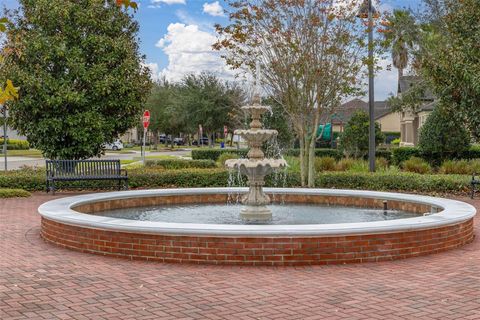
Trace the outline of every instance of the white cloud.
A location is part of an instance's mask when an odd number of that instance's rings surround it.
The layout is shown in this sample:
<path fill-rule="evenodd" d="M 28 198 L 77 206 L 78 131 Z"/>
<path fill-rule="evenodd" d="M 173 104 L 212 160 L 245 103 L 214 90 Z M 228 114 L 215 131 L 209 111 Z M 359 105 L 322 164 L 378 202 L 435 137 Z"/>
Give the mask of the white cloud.
<path fill-rule="evenodd" d="M 398 70 L 392 67 L 390 69 L 389 67 L 392 63 L 390 59 L 383 59 L 378 63 L 383 69 L 376 74 L 375 75 L 375 79 L 374 83 L 375 89 L 375 100 L 379 101 L 387 99 L 391 94 L 396 95 L 397 91 L 398 81 Z"/>
<path fill-rule="evenodd" d="M 161 78 L 161 74 L 159 71 L 159 67 L 157 63 L 145 63 L 144 66 L 150 69 L 151 77 L 152 80 L 156 81 L 160 79 Z"/>
<path fill-rule="evenodd" d="M 219 3 L 220 2 L 216 1 L 212 3 L 204 3 L 203 6 L 203 12 L 213 16 L 224 16 L 224 11 L 222 7 Z"/>
<path fill-rule="evenodd" d="M 151 3 L 148 7 L 149 8 L 159 8 L 164 4 L 166 5 L 181 4 L 185 5 L 186 4 L 186 0 L 150 0 L 150 4 Z"/>
<path fill-rule="evenodd" d="M 157 42 L 156 46 L 162 49 L 164 53 L 168 56 L 168 66 L 159 73 L 165 75 L 168 80 L 176 81 L 181 79 L 185 75 L 191 73 L 198 73 L 204 71 L 209 71 L 224 79 L 233 80 L 234 73 L 228 67 L 220 56 L 220 52 L 212 50 L 212 46 L 216 41 L 216 37 L 214 34 L 200 30 L 197 25 L 188 25 L 180 23 L 171 23 L 167 29 L 167 34 Z"/>
<path fill-rule="evenodd" d="M 168 5 L 177 4 L 186 4 L 186 0 L 151 0 L 151 3 L 154 4 L 159 4 L 163 3 Z"/>

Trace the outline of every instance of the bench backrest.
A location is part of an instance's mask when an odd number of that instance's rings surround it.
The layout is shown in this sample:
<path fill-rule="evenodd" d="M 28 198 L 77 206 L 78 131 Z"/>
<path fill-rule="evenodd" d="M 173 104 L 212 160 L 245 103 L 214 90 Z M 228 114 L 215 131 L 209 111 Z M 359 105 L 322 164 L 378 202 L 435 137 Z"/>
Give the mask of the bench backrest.
<path fill-rule="evenodd" d="M 118 176 L 121 172 L 121 167 L 120 160 L 46 160 L 46 164 L 47 176 L 60 177 L 71 177 L 110 176 Z"/>

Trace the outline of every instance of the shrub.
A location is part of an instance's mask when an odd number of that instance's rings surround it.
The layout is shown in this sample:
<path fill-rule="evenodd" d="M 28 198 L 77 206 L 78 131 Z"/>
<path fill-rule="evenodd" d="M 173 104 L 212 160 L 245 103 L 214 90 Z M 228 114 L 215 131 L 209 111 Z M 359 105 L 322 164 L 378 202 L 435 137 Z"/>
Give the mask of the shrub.
<path fill-rule="evenodd" d="M 470 161 L 470 165 L 472 172 L 473 173 L 480 174 L 480 159 L 476 159 L 478 160 L 474 160 Z"/>
<path fill-rule="evenodd" d="M 395 146 L 399 146 L 401 140 L 399 139 L 401 138 L 398 138 L 393 140 L 392 139 L 391 144 Z"/>
<path fill-rule="evenodd" d="M 314 162 L 315 170 L 316 172 L 329 171 L 335 171 L 336 163 L 336 159 L 332 157 L 321 157 L 319 158 L 315 158 L 315 164 Z"/>
<path fill-rule="evenodd" d="M 454 113 L 446 110 L 439 104 L 429 116 L 420 131 L 419 140 L 419 149 L 421 150 L 423 157 L 433 163 L 440 164 L 437 162 L 445 159 L 460 158 L 462 154 L 469 149 L 470 140 L 470 136 L 467 130 L 463 124 L 463 120 Z"/>
<path fill-rule="evenodd" d="M 400 165 L 403 162 L 410 159 L 412 157 L 420 157 L 420 153 L 421 154 L 419 149 L 415 147 L 401 147 L 397 148 L 392 149 L 392 163 L 396 165 Z"/>
<path fill-rule="evenodd" d="M 348 158 L 344 158 L 339 161 L 336 166 L 336 171 L 348 171 L 354 165 L 355 161 L 354 159 Z"/>
<path fill-rule="evenodd" d="M 146 160 L 146 167 L 151 167 L 176 170 L 176 169 L 197 168 L 215 168 L 216 166 L 215 162 L 211 160 L 195 160 L 173 159 L 161 159 L 157 160 Z"/>
<path fill-rule="evenodd" d="M 237 150 L 227 149 L 215 149 L 211 148 L 213 149 L 206 149 L 192 150 L 192 160 L 211 159 L 209 160 L 217 161 L 221 154 L 226 153 L 231 153 L 238 154 L 240 158 L 243 158 L 247 156 L 248 150 L 244 149 Z"/>
<path fill-rule="evenodd" d="M 7 150 L 26 150 L 30 149 L 30 145 L 29 145 L 28 141 L 24 140 L 8 139 L 7 140 Z M 4 141 L 1 137 L 0 140 L 0 151 L 3 147 Z"/>
<path fill-rule="evenodd" d="M 390 150 L 382 149 L 378 149 L 380 150 L 376 150 L 376 157 L 379 158 L 383 158 L 389 161 L 392 159 L 392 152 Z"/>
<path fill-rule="evenodd" d="M 368 173 L 364 172 L 324 172 L 317 175 L 316 183 L 319 187 L 334 188 L 376 190 L 392 190 L 429 193 L 434 192 L 465 192 L 469 190 L 471 177 L 463 175 L 425 175 L 410 173 L 389 171 L 387 172 Z M 214 187 L 222 187 L 227 186 L 228 176 L 228 171 L 223 169 L 206 169 L 158 170 L 151 168 L 129 170 L 129 183 L 132 188 Z M 18 188 L 31 191 L 41 191 L 45 189 L 45 171 L 41 169 L 34 170 L 30 169 L 4 172 L 0 173 L 0 188 Z M 286 176 L 285 187 L 300 187 L 299 173 L 291 172 Z M 266 186 L 275 186 L 274 175 L 269 175 L 266 180 Z M 104 188 L 102 182 L 95 181 L 90 184 L 91 187 Z M 86 183 L 81 181 L 81 185 Z"/>
<path fill-rule="evenodd" d="M 225 161 L 231 159 L 238 159 L 239 157 L 239 155 L 238 154 L 227 152 L 229 153 L 222 153 L 219 157 L 217 161 L 217 166 L 221 167 L 225 166 Z"/>
<path fill-rule="evenodd" d="M 424 159 L 416 157 L 413 157 L 403 162 L 402 166 L 405 171 L 410 172 L 424 174 L 429 173 L 431 172 L 431 168 L 429 164 Z"/>
<path fill-rule="evenodd" d="M 340 135 L 340 149 L 345 156 L 359 158 L 366 156 L 368 154 L 369 142 L 369 115 L 363 111 L 357 111 L 346 124 L 344 132 Z M 375 139 L 376 145 L 384 141 L 384 136 L 381 132 L 380 127 L 377 122 L 375 124 Z"/>
<path fill-rule="evenodd" d="M 464 151 L 461 156 L 462 159 L 480 159 L 480 146 L 473 146 L 468 150 Z"/>
<path fill-rule="evenodd" d="M 443 162 L 440 168 L 440 172 L 444 174 L 472 174 L 473 170 L 469 162 L 465 160 L 448 160 Z"/>
<path fill-rule="evenodd" d="M 351 166 L 348 170 L 350 172 L 369 172 L 369 163 L 365 160 L 358 159 L 354 160 Z"/>
<path fill-rule="evenodd" d="M 332 157 L 336 159 L 340 159 L 342 156 L 340 152 L 339 154 L 339 151 L 335 149 L 323 148 L 318 148 L 316 149 L 315 150 L 315 156 L 318 157 Z M 298 157 L 300 156 L 300 150 L 298 149 L 288 149 L 283 152 L 284 157 L 285 156 L 289 156 Z"/>
<path fill-rule="evenodd" d="M 28 197 L 32 195 L 28 192 L 22 189 L 10 189 L 0 188 L 0 198 L 4 198 L 21 197 Z"/>
<path fill-rule="evenodd" d="M 376 158 L 376 167 L 378 170 L 382 170 L 384 171 L 388 169 L 389 167 L 389 161 L 386 159 L 382 157 L 378 157 L 380 158 Z"/>

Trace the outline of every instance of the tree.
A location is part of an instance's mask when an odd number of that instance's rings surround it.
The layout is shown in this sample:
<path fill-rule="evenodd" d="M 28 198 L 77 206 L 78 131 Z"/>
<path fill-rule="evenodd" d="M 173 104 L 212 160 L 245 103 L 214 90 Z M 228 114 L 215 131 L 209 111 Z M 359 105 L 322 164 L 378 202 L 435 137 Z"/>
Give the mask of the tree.
<path fill-rule="evenodd" d="M 363 111 L 356 111 L 345 126 L 344 131 L 340 136 L 340 149 L 346 157 L 360 158 L 364 157 L 368 154 L 369 144 L 369 117 L 367 113 Z M 379 124 L 375 122 L 375 139 L 376 145 L 380 144 L 385 138 L 381 131 Z"/>
<path fill-rule="evenodd" d="M 187 120 L 187 115 L 179 100 L 179 86 L 169 82 L 164 78 L 154 84 L 150 95 L 145 106 L 151 113 L 151 121 L 149 129 L 154 135 L 155 145 L 160 133 L 164 133 L 168 136 L 171 135 L 175 136 L 181 133 L 186 133 L 188 125 Z M 168 144 L 168 139 L 166 139 L 165 144 Z M 173 145 L 173 138 L 171 142 Z"/>
<path fill-rule="evenodd" d="M 429 31 L 425 33 L 422 44 L 418 53 L 421 58 L 421 73 L 429 82 L 435 94 L 442 102 L 442 106 L 451 110 L 451 114 L 456 113 L 463 119 L 462 123 L 466 124 L 471 134 L 476 140 L 480 142 L 480 109 L 479 105 L 480 97 L 480 46 L 478 45 L 480 36 L 480 6 L 478 0 L 444 0 L 441 4 L 435 1 L 429 0 L 433 5 L 438 5 L 438 12 L 442 13 L 439 20 L 431 21 Z"/>
<path fill-rule="evenodd" d="M 470 143 L 470 137 L 468 132 L 463 125 L 463 119 L 449 108 L 442 105 L 437 105 L 433 112 L 429 116 L 420 131 L 419 142 L 419 147 L 424 156 L 432 161 L 434 160 L 439 163 L 443 160 L 460 156 L 464 151 L 468 150 Z"/>
<path fill-rule="evenodd" d="M 20 86 L 21 99 L 11 104 L 11 113 L 14 127 L 48 158 L 77 159 L 100 155 L 103 151 L 102 144 L 113 140 L 130 128 L 139 120 L 140 113 L 150 88 L 149 70 L 142 65 L 143 59 L 140 55 L 137 40 L 138 25 L 127 12 L 117 5 L 116 0 L 20 0 L 20 7 L 23 12 L 14 14 L 15 20 L 8 32 L 6 68 L 6 75 Z"/>
<path fill-rule="evenodd" d="M 185 114 L 189 128 L 195 132 L 199 125 L 202 125 L 203 131 L 208 134 L 209 140 L 209 144 L 212 145 L 212 136 L 214 132 L 223 132 L 224 125 L 229 125 L 233 119 L 233 115 L 237 112 L 243 100 L 243 91 L 237 86 L 231 83 L 224 83 L 214 75 L 209 73 L 204 72 L 198 75 L 194 74 L 186 75 L 181 81 L 179 90 L 181 107 Z"/>
<path fill-rule="evenodd" d="M 265 128 L 274 129 L 278 131 L 277 141 L 279 145 L 279 147 L 283 149 L 290 148 L 292 145 L 294 138 L 292 126 L 281 105 L 272 97 L 269 97 L 263 101 L 263 104 L 271 106 L 273 112 L 264 114 L 263 117 L 262 122 Z"/>
<path fill-rule="evenodd" d="M 385 28 L 383 32 L 385 40 L 384 45 L 390 49 L 392 58 L 393 66 L 398 69 L 398 80 L 403 74 L 403 70 L 408 67 L 409 57 L 409 51 L 412 50 L 416 42 L 417 34 L 415 19 L 408 10 L 401 10 L 395 9 L 393 13 L 386 18 Z"/>
<path fill-rule="evenodd" d="M 362 68 L 364 30 L 356 18 L 358 1 L 335 2 L 330 0 L 314 1 L 253 0 L 227 1 L 233 10 L 230 14 L 232 24 L 225 26 L 216 25 L 220 37 L 214 48 L 225 52 L 223 56 L 228 64 L 235 68 L 241 68 L 254 73 L 256 61 L 260 61 L 263 86 L 269 94 L 277 100 L 292 123 L 294 131 L 300 143 L 301 180 L 302 185 L 315 186 L 315 173 L 314 168 L 316 133 L 319 124 L 329 120 L 333 110 L 345 97 L 358 95 L 361 83 L 357 80 Z"/>

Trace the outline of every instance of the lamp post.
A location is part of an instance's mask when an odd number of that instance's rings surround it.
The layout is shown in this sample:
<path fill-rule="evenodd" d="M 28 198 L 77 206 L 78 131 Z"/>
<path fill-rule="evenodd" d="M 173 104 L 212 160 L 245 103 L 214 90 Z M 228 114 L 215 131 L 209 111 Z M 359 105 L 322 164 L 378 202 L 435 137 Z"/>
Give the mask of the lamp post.
<path fill-rule="evenodd" d="M 374 80 L 373 57 L 373 21 L 374 15 L 378 15 L 376 11 L 372 4 L 372 0 L 364 0 L 360 8 L 359 12 L 357 16 L 363 19 L 368 18 L 368 59 L 369 63 L 368 66 L 369 88 L 369 148 L 368 152 L 369 164 L 369 172 L 375 172 L 375 150 L 376 146 L 375 141 L 375 130 L 374 107 Z"/>

